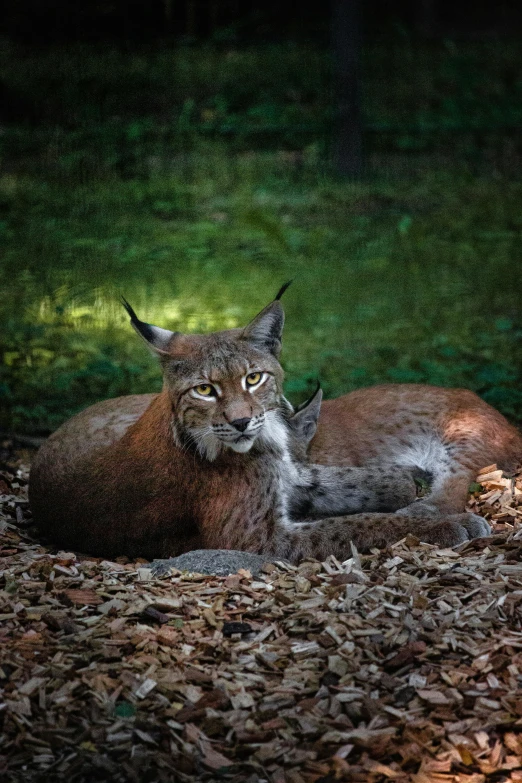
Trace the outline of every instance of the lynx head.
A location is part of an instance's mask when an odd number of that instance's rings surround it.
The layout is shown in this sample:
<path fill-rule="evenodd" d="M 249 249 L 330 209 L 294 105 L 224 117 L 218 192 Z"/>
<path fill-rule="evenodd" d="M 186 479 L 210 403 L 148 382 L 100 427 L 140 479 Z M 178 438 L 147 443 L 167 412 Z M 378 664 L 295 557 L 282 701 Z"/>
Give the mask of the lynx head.
<path fill-rule="evenodd" d="M 276 299 L 261 311 L 246 327 L 203 335 L 172 332 L 140 321 L 128 303 L 124 302 L 134 328 L 160 358 L 164 377 L 164 386 L 170 397 L 173 417 L 172 427 L 175 438 L 181 447 L 195 449 L 202 457 L 212 461 L 229 450 L 242 453 L 248 452 L 253 446 L 280 450 L 286 448 L 287 433 L 281 411 L 286 406 L 282 393 L 283 371 L 278 359 L 280 353 L 284 314 L 279 298 L 281 291 Z"/>

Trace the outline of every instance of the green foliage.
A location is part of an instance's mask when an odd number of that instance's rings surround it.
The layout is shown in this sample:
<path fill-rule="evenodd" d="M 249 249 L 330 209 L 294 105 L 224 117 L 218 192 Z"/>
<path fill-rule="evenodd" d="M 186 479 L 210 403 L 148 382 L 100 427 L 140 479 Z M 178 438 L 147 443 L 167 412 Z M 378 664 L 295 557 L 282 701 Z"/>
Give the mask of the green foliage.
<path fill-rule="evenodd" d="M 23 123 L 5 125 L 0 140 L 0 153 L 23 160 L 25 166 L 36 163 L 43 146 L 56 176 L 98 177 L 114 169 L 144 176 L 153 157 L 157 166 L 192 147 L 198 139 L 224 137 L 234 150 L 268 148 L 297 149 L 329 136 L 334 114 L 330 52 L 313 46 L 271 45 L 224 51 L 220 46 L 137 49 L 130 52 L 79 44 L 35 52 L 5 41 L 0 48 L 0 82 L 8 92 L 8 101 L 21 106 L 20 115 L 31 117 L 38 130 Z M 518 41 L 434 42 L 426 45 L 402 35 L 393 40 L 368 43 L 363 53 L 363 111 L 371 148 L 407 152 L 458 147 L 460 157 L 475 158 L 484 146 L 495 148 L 497 139 L 486 138 L 499 130 L 517 130 L 522 123 L 522 43 Z"/>
<path fill-rule="evenodd" d="M 4 429 L 14 425 L 17 430 L 33 432 L 44 432 L 55 428 L 66 418 L 98 399 L 126 394 L 130 388 L 144 392 L 157 391 L 161 387 L 155 365 L 140 354 L 137 360 L 122 340 L 101 330 L 89 331 L 83 335 L 75 331 L 70 318 L 62 316 L 56 309 L 56 323 L 35 325 L 8 319 L 0 340 L 0 349 L 3 353 L 3 363 L 0 367 L 0 427 Z"/>
<path fill-rule="evenodd" d="M 192 331 L 225 328 L 244 323 L 272 297 L 283 281 L 296 278 L 284 300 L 287 316 L 284 359 L 289 397 L 304 400 L 319 378 L 328 396 L 369 384 L 387 382 L 430 383 L 474 389 L 511 418 L 522 422 L 522 334 L 519 287 L 510 284 L 517 262 L 522 220 L 522 186 L 505 178 L 471 178 L 464 172 L 428 173 L 394 184 L 349 185 L 330 180 L 305 164 L 297 180 L 292 164 L 283 156 L 268 154 L 231 157 L 210 146 L 190 162 L 191 179 L 178 172 L 166 176 L 75 185 L 8 176 L 0 180 L 6 239 L 4 246 L 0 387 L 0 426 L 35 432 L 52 429 L 73 412 L 103 397 L 159 390 L 160 370 L 132 331 L 117 299 L 122 292 L 145 319 L 169 328 Z"/>
<path fill-rule="evenodd" d="M 129 718 L 134 717 L 137 711 L 135 706 L 128 702 L 123 701 L 117 703 L 114 708 L 114 714 L 119 718 Z"/>
<path fill-rule="evenodd" d="M 482 485 L 476 482 L 471 482 L 468 488 L 468 492 L 473 494 L 477 494 L 483 491 L 483 489 Z"/>
<path fill-rule="evenodd" d="M 390 131 L 371 137 L 372 149 L 397 147 L 407 173 L 390 181 L 388 170 L 376 168 L 367 184 L 340 183 L 323 163 L 324 144 L 316 130 L 332 122 L 328 54 L 298 47 L 271 47 L 225 52 L 206 48 L 131 54 L 80 47 L 35 55 L 7 46 L 0 55 L 0 79 L 35 108 L 35 127 L 14 122 L 2 128 L 0 151 L 8 165 L 0 178 L 0 230 L 3 295 L 0 305 L 0 428 L 46 433 L 80 408 L 104 397 L 158 390 L 161 382 L 159 368 L 129 326 L 118 299 L 122 293 L 144 319 L 168 328 L 191 331 L 227 328 L 247 322 L 290 277 L 296 280 L 284 299 L 287 316 L 284 357 L 289 397 L 299 402 L 314 390 L 318 377 L 329 396 L 374 383 L 417 382 L 472 388 L 517 422 L 522 422 L 522 330 L 520 288 L 516 283 L 522 227 L 522 187 L 507 167 L 484 174 L 477 162 L 477 141 L 451 135 L 459 125 L 518 122 L 521 45 L 481 43 L 416 47 L 405 39 L 397 48 L 374 45 L 365 57 L 365 111 L 369 125 Z M 411 152 L 424 149 L 439 139 L 437 159 Z M 490 144 L 501 149 L 506 139 L 497 135 Z M 383 77 L 395 69 L 393 81 Z"/>

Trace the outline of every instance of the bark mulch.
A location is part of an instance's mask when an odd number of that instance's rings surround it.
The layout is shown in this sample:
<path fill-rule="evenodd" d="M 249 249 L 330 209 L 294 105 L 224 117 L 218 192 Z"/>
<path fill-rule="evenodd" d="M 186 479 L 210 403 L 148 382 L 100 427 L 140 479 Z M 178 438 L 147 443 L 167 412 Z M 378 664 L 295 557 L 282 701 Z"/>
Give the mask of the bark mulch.
<path fill-rule="evenodd" d="M 7 781 L 137 781 L 236 781 L 240 783 L 332 783 L 336 781 L 438 783 L 522 782 L 522 497 L 522 479 L 506 478 L 493 465 L 484 470 L 469 504 L 494 522 L 494 536 L 467 543 L 457 551 L 426 545 L 411 536 L 384 551 L 353 555 L 348 561 L 305 562 L 298 567 L 269 566 L 255 579 L 246 571 L 224 578 L 176 572 L 156 580 L 145 562 L 107 561 L 43 547 L 31 534 L 27 497 L 27 465 L 12 459 L 0 474 L 0 727 L 0 778 Z"/>

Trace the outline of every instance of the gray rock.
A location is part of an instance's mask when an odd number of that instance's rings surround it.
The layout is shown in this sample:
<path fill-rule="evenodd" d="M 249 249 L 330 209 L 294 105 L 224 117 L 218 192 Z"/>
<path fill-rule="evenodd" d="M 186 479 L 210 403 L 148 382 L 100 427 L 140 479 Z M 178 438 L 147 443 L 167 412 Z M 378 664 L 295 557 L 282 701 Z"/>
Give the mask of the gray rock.
<path fill-rule="evenodd" d="M 265 557 L 249 552 L 234 550 L 194 550 L 173 558 L 153 561 L 150 567 L 154 577 L 166 575 L 173 568 L 183 571 L 219 576 L 225 576 L 236 573 L 240 569 L 248 569 L 254 576 L 260 574 L 262 565 L 271 561 Z"/>

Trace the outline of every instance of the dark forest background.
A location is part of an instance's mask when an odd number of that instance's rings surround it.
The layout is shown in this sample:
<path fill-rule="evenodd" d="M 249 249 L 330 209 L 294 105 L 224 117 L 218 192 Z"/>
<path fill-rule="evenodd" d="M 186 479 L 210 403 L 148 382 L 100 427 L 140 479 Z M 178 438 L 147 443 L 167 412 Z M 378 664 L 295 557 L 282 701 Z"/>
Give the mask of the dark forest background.
<path fill-rule="evenodd" d="M 330 43 L 332 14 L 337 0 L 328 3 L 306 0 L 297 3 L 265 0 L 261 3 L 247 0 L 102 0 L 71 4 L 63 0 L 27 0 L 22 4 L 15 0 L 5 0 L 1 13 L 2 26 L 7 35 L 29 44 L 44 45 L 82 41 L 96 42 L 109 41 L 122 43 L 151 42 L 168 39 L 177 44 L 184 38 L 183 42 L 198 43 L 210 39 L 227 44 L 245 44 L 294 41 L 314 41 L 327 47 Z M 425 37 L 447 36 L 474 37 L 513 35 L 522 18 L 522 10 L 515 0 L 477 3 L 472 0 L 396 0 L 392 3 L 382 0 L 361 0 L 347 4 L 359 7 L 364 32 L 366 36 L 388 35 L 397 29 Z"/>
<path fill-rule="evenodd" d="M 211 330 L 245 323 L 290 276 L 296 280 L 285 296 L 287 319 L 284 359 L 288 395 L 297 402 L 313 389 L 318 376 L 329 396 L 377 382 L 423 382 L 472 388 L 516 422 L 522 422 L 522 318 L 520 264 L 522 229 L 522 7 L 513 0 L 483 4 L 437 0 L 387 3 L 382 0 L 285 3 L 209 0 L 66 3 L 62 0 L 5 0 L 0 12 L 0 264 L 3 291 L 0 303 L 0 429 L 44 434 L 80 408 L 103 397 L 158 389 L 159 371 L 131 331 L 117 299 L 123 293 L 144 319 L 178 330 Z"/>

